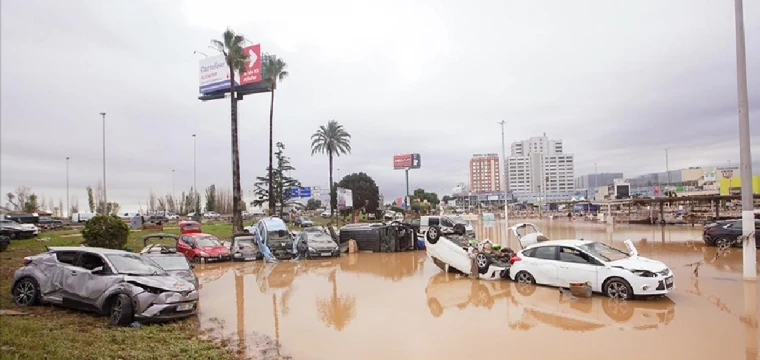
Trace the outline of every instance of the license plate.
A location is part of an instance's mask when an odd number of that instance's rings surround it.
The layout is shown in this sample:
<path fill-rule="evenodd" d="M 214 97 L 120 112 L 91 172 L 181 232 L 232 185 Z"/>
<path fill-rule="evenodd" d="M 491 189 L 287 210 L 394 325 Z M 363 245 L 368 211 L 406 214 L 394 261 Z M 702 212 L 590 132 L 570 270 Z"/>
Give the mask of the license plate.
<path fill-rule="evenodd" d="M 181 304 L 176 307 L 176 311 L 188 311 L 193 309 L 194 307 L 194 303 L 188 303 L 184 304 Z"/>
<path fill-rule="evenodd" d="M 674 281 L 673 277 L 669 277 L 665 279 L 665 283 L 667 287 L 672 287 L 674 282 Z"/>
<path fill-rule="evenodd" d="M 245 257 L 244 260 L 246 261 L 255 260 L 255 258 L 253 257 Z"/>
<path fill-rule="evenodd" d="M 321 256 L 326 257 L 333 255 L 330 253 L 322 253 Z"/>

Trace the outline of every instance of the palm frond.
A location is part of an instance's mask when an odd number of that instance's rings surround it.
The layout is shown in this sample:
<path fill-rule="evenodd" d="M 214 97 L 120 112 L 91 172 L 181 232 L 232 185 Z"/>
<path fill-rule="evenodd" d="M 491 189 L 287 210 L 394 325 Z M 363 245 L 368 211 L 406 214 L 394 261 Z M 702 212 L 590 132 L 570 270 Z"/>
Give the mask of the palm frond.
<path fill-rule="evenodd" d="M 223 42 L 218 40 L 211 40 L 211 46 L 215 48 L 218 51 L 224 53 L 224 51 L 225 47 Z"/>
<path fill-rule="evenodd" d="M 233 40 L 235 37 L 235 32 L 232 30 L 228 28 L 223 34 L 223 36 L 224 46 L 229 49 L 233 47 Z"/>

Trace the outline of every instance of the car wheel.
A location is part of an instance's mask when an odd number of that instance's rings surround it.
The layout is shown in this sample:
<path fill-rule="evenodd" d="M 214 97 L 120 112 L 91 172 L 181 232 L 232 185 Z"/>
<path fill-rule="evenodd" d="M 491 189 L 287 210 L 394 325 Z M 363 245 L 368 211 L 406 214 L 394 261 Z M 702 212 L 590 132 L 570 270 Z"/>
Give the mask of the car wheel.
<path fill-rule="evenodd" d="M 432 315 L 435 317 L 439 317 L 441 316 L 443 312 L 443 308 L 440 303 L 436 298 L 432 298 L 428 300 L 428 306 Z"/>
<path fill-rule="evenodd" d="M 603 289 L 604 293 L 609 297 L 613 299 L 625 300 L 629 300 L 633 298 L 634 294 L 632 288 L 628 282 L 623 279 L 619 278 L 611 278 L 605 282 Z"/>
<path fill-rule="evenodd" d="M 489 257 L 485 255 L 487 254 L 482 253 L 478 253 L 475 258 L 476 263 L 478 268 L 478 272 L 481 274 L 485 274 L 487 272 L 491 262 Z"/>
<path fill-rule="evenodd" d="M 195 258 L 194 256 L 192 262 L 197 264 L 201 262 L 200 257 L 195 256 Z"/>
<path fill-rule="evenodd" d="M 110 310 L 110 318 L 112 325 L 117 326 L 125 326 L 131 323 L 133 319 L 134 312 L 132 300 L 128 295 L 124 294 L 118 294 L 112 302 Z"/>
<path fill-rule="evenodd" d="M 515 279 L 516 282 L 522 284 L 534 284 L 536 283 L 535 279 L 531 274 L 526 271 L 521 271 L 516 274 Z"/>
<path fill-rule="evenodd" d="M 431 244 L 436 244 L 440 237 L 440 229 L 436 226 L 430 226 L 426 233 L 426 237 L 427 241 Z"/>
<path fill-rule="evenodd" d="M 13 289 L 14 302 L 18 305 L 23 306 L 32 306 L 38 304 L 39 300 L 40 290 L 38 282 L 34 278 L 28 277 L 19 280 L 16 284 Z"/>
<path fill-rule="evenodd" d="M 617 299 L 602 299 L 602 308 L 605 314 L 610 318 L 617 322 L 621 322 L 622 323 L 626 322 L 632 318 L 634 313 L 634 307 L 630 305 L 625 301 L 621 301 Z"/>
<path fill-rule="evenodd" d="M 714 245 L 718 247 L 728 247 L 732 245 L 732 241 L 728 238 L 724 237 L 719 237 L 714 241 Z"/>

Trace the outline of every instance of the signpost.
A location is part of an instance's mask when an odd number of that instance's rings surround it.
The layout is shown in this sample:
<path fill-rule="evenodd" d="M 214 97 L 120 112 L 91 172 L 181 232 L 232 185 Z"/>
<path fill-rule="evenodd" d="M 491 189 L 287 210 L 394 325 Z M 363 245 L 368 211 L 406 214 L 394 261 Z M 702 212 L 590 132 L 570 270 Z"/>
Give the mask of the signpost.
<path fill-rule="evenodd" d="M 312 196 L 311 187 L 292 187 L 291 190 L 290 194 L 290 198 L 309 198 Z"/>
<path fill-rule="evenodd" d="M 393 156 L 394 170 L 398 170 L 402 169 L 405 170 L 406 186 L 406 194 L 404 208 L 411 202 L 409 198 L 409 169 L 419 169 L 421 166 L 421 157 L 419 153 L 409 153 L 407 154 L 399 154 Z"/>

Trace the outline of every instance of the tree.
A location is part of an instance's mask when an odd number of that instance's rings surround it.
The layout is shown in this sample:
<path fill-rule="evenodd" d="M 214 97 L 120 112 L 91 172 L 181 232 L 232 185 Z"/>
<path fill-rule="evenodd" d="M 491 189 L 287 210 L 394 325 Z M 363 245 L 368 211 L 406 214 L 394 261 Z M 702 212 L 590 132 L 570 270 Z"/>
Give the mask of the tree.
<path fill-rule="evenodd" d="M 206 211 L 216 211 L 216 189 L 214 184 L 213 184 L 206 188 L 205 193 L 206 207 Z"/>
<path fill-rule="evenodd" d="M 95 211 L 95 201 L 93 193 L 93 190 L 91 186 L 87 186 L 86 191 L 87 189 L 88 203 L 90 213 L 94 213 Z"/>
<path fill-rule="evenodd" d="M 322 205 L 321 200 L 317 199 L 310 199 L 312 198 L 308 199 L 306 206 L 307 210 L 315 210 L 319 209 Z"/>
<path fill-rule="evenodd" d="M 32 193 L 28 197 L 27 201 L 24 203 L 23 208 L 22 210 L 27 213 L 33 213 L 38 212 L 40 208 L 38 204 L 38 198 L 36 194 Z"/>
<path fill-rule="evenodd" d="M 69 215 L 74 214 L 79 212 L 79 208 L 78 197 L 74 196 L 71 208 L 69 211 Z"/>
<path fill-rule="evenodd" d="M 430 206 L 437 206 L 440 202 L 436 193 L 428 193 L 423 189 L 419 188 L 414 191 L 412 196 L 421 202 L 425 202 L 426 201 L 432 205 Z"/>
<path fill-rule="evenodd" d="M 15 193 L 10 192 L 6 194 L 8 199 L 9 207 L 17 211 L 22 211 L 30 213 L 37 212 L 35 211 L 39 210 L 38 198 L 31 190 L 30 188 L 22 186 L 16 189 Z"/>
<path fill-rule="evenodd" d="M 273 113 L 275 92 L 278 81 L 282 81 L 290 74 L 286 71 L 287 65 L 283 60 L 273 55 L 266 55 L 263 59 L 263 75 L 262 80 L 267 82 L 269 84 L 271 91 L 269 125 L 269 170 L 268 177 L 269 181 L 268 186 L 268 190 L 271 194 L 274 190 L 274 185 L 273 181 L 274 177 L 272 173 L 273 165 Z M 270 196 L 269 203 L 269 209 L 271 214 L 275 209 L 275 205 L 274 198 Z"/>
<path fill-rule="evenodd" d="M 313 155 L 317 153 L 327 154 L 329 159 L 329 182 L 331 185 L 330 193 L 331 199 L 331 205 L 336 204 L 337 206 L 336 190 L 334 186 L 333 175 L 333 157 L 343 154 L 347 154 L 351 152 L 351 146 L 350 142 L 351 136 L 336 120 L 330 120 L 326 126 L 321 126 L 311 137 L 312 142 L 311 147 Z M 334 208 L 332 205 L 330 210 L 332 218 Z"/>
<path fill-rule="evenodd" d="M 237 107 L 237 98 L 235 92 L 235 72 L 242 73 L 246 71 L 246 63 L 250 60 L 243 50 L 244 37 L 228 28 L 223 35 L 223 41 L 216 40 L 212 40 L 212 44 L 224 55 L 229 70 L 230 78 L 231 120 L 232 154 L 233 200 L 233 232 L 242 232 L 243 228 L 242 223 L 242 218 L 240 209 L 241 195 L 239 155 L 238 136 Z"/>
<path fill-rule="evenodd" d="M 100 214 L 87 221 L 82 231 L 83 243 L 85 246 L 98 247 L 113 249 L 123 249 L 126 244 L 130 230 L 126 223 L 117 217 Z"/>
<path fill-rule="evenodd" d="M 269 167 L 267 169 L 267 175 L 257 178 L 254 191 L 256 198 L 253 202 L 255 206 L 259 206 L 266 202 L 270 203 L 273 201 L 280 204 L 280 211 L 284 206 L 286 202 L 290 197 L 292 187 L 300 187 L 300 182 L 292 177 L 288 176 L 289 172 L 296 169 L 290 163 L 290 158 L 284 155 L 285 146 L 280 141 L 276 144 L 278 151 L 275 153 L 277 161 L 277 167 L 271 171 Z M 274 185 L 274 196 L 270 197 L 268 187 L 270 180 L 268 176 L 270 172 L 273 177 L 272 182 Z M 270 214 L 276 214 L 277 208 L 274 213 L 270 210 Z"/>
<path fill-rule="evenodd" d="M 357 173 L 353 173 L 345 176 L 338 185 L 343 188 L 352 190 L 352 197 L 354 212 L 359 209 L 363 209 L 367 212 L 376 212 L 379 206 L 379 189 L 374 180 L 365 173 L 361 172 Z"/>

